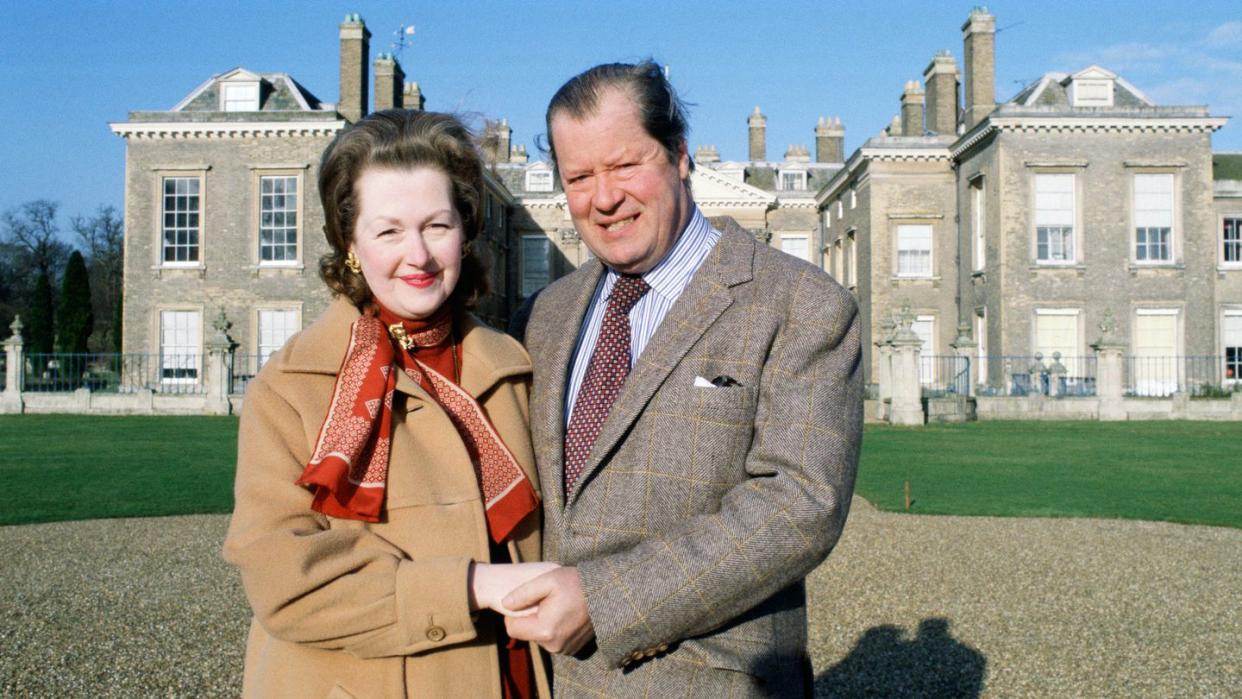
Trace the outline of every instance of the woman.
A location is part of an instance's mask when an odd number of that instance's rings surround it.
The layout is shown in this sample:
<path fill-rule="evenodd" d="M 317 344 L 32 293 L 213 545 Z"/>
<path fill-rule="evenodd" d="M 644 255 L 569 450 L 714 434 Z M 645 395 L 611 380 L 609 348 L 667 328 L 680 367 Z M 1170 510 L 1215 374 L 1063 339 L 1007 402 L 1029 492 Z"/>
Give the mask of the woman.
<path fill-rule="evenodd" d="M 337 297 L 322 316 L 272 357 L 248 388 L 240 428 L 235 509 L 225 545 L 225 558 L 238 567 L 255 616 L 248 639 L 244 689 L 246 696 L 349 697 L 527 697 L 550 694 L 539 650 L 504 637 L 500 600 L 511 588 L 556 566 L 537 562 L 540 544 L 536 473 L 528 433 L 529 358 L 517 342 L 478 323 L 466 310 L 485 289 L 485 272 L 469 246 L 481 231 L 482 169 L 468 131 L 454 118 L 441 114 L 393 110 L 369 115 L 339 135 L 323 155 L 318 182 L 331 252 L 321 261 L 321 276 Z"/>

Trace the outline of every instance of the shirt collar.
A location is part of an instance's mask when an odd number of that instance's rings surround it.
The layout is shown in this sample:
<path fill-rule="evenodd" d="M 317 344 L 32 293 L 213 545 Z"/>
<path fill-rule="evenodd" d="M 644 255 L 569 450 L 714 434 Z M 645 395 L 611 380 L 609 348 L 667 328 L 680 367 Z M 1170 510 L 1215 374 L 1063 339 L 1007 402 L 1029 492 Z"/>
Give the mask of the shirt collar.
<path fill-rule="evenodd" d="M 658 264 L 642 276 L 653 292 L 671 302 L 676 300 L 701 262 L 710 251 L 718 237 L 708 220 L 703 216 L 697 205 L 693 205 L 691 216 L 685 228 L 671 249 Z M 606 286 L 610 289 L 620 275 L 615 270 L 608 268 Z"/>

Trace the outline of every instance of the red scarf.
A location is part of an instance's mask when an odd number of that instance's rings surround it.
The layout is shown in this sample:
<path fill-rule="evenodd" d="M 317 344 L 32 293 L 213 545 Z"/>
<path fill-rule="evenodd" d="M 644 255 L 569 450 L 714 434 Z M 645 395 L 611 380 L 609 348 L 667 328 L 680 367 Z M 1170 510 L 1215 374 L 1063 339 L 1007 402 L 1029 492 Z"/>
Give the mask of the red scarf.
<path fill-rule="evenodd" d="M 482 491 L 489 531 L 494 542 L 502 543 L 519 523 L 540 505 L 534 488 L 477 401 L 459 385 L 460 347 L 453 339 L 452 312 L 446 307 L 428 319 L 415 321 L 403 320 L 380 306 L 379 311 L 369 310 L 353 323 L 349 345 L 336 381 L 329 413 L 322 426 L 312 456 L 297 484 L 314 487 L 313 509 L 329 516 L 373 522 L 380 521 L 385 494 L 391 444 L 393 395 L 399 369 L 421 384 L 449 416 L 471 456 Z"/>

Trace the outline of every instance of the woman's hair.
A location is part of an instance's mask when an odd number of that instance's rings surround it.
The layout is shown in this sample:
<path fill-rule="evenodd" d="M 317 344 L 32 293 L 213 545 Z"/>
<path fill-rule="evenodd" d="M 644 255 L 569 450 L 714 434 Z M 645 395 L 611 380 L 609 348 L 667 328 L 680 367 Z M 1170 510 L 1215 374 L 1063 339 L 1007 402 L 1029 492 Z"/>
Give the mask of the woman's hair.
<path fill-rule="evenodd" d="M 472 243 L 480 234 L 483 226 L 481 201 L 484 191 L 481 162 L 470 131 L 452 115 L 431 112 L 393 109 L 370 114 L 339 133 L 323 154 L 319 170 L 318 185 L 325 218 L 324 232 L 331 250 L 320 259 L 320 276 L 334 293 L 344 295 L 360 308 L 372 299 L 372 294 L 362 275 L 351 271 L 346 264 L 358 212 L 358 198 L 354 185 L 367 168 L 400 169 L 426 167 L 445 173 L 451 183 L 453 203 L 461 221 L 465 243 L 460 276 L 447 303 L 460 308 L 469 308 L 489 291 L 486 270 Z"/>

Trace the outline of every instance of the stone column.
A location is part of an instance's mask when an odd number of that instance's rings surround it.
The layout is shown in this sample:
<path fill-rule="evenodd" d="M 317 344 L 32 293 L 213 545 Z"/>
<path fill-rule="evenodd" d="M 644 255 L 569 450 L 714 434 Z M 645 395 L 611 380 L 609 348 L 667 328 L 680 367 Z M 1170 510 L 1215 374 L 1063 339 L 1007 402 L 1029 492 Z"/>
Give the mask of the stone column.
<path fill-rule="evenodd" d="M 891 342 L 893 361 L 892 376 L 893 392 L 890 415 L 890 423 L 897 425 L 924 425 L 924 415 L 921 402 L 921 385 L 919 373 L 919 358 L 921 341 L 911 328 L 913 315 L 907 306 L 903 311 L 900 326 Z"/>
<path fill-rule="evenodd" d="M 958 336 L 950 345 L 957 357 L 965 361 L 959 361 L 955 369 L 964 365 L 966 369 L 966 378 L 965 382 L 966 390 L 963 396 L 970 396 L 975 394 L 973 372 L 970 365 L 974 360 L 978 345 L 970 336 L 971 329 L 969 324 L 964 321 L 958 324 Z"/>
<path fill-rule="evenodd" d="M 1123 402 L 1124 383 L 1123 378 L 1123 360 L 1126 347 L 1122 342 L 1114 338 L 1115 324 L 1111 309 L 1106 309 L 1102 321 L 1099 325 L 1100 336 L 1096 343 L 1091 345 L 1097 357 L 1096 378 L 1096 393 L 1099 400 L 1098 419 L 1102 421 L 1122 421 L 1128 418 Z"/>
<path fill-rule="evenodd" d="M 1028 381 L 1028 397 L 1033 398 L 1038 397 L 1043 398 L 1042 376 L 1045 371 L 1042 353 L 1036 352 L 1034 356 L 1034 361 L 1027 367 Z"/>
<path fill-rule="evenodd" d="M 1061 353 L 1058 351 L 1053 353 L 1053 362 L 1048 371 L 1049 375 L 1049 397 L 1058 397 L 1061 393 L 1060 385 L 1068 370 L 1061 361 Z"/>
<path fill-rule="evenodd" d="M 24 405 L 21 394 L 22 388 L 24 355 L 23 350 L 23 341 L 21 335 L 22 324 L 18 315 L 9 326 L 13 334 L 3 342 L 6 356 L 6 380 L 4 392 L 0 397 L 0 413 L 23 413 Z"/>
<path fill-rule="evenodd" d="M 220 309 L 218 316 L 213 322 L 215 332 L 205 345 L 208 356 L 205 379 L 207 383 L 207 389 L 205 410 L 207 414 L 218 415 L 229 415 L 231 406 L 229 399 L 231 373 L 230 369 L 232 352 L 234 344 L 226 332 L 231 326 L 225 315 L 224 310 Z"/>
<path fill-rule="evenodd" d="M 876 348 L 877 366 L 878 404 L 876 418 L 882 420 L 889 420 L 890 404 L 892 396 L 892 349 L 891 340 L 896 325 L 892 319 L 886 318 L 881 323 L 881 339 L 873 344 Z"/>

